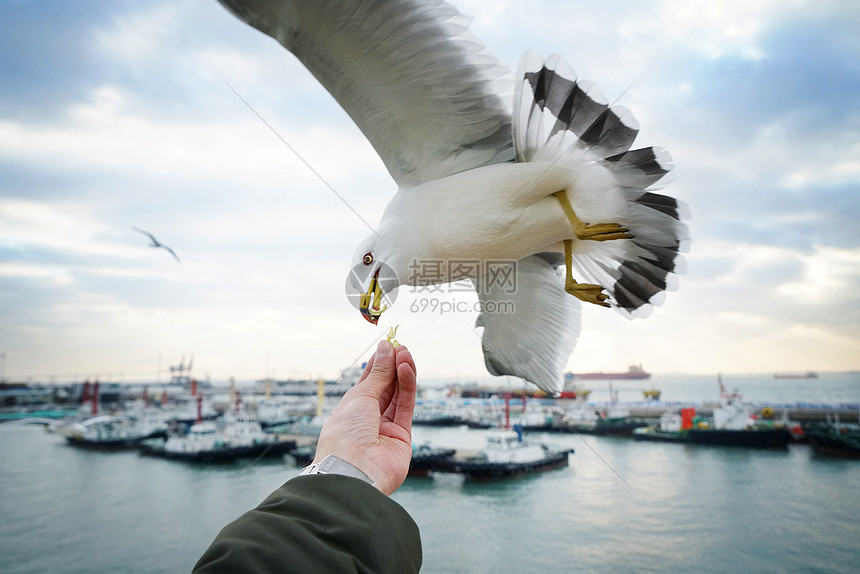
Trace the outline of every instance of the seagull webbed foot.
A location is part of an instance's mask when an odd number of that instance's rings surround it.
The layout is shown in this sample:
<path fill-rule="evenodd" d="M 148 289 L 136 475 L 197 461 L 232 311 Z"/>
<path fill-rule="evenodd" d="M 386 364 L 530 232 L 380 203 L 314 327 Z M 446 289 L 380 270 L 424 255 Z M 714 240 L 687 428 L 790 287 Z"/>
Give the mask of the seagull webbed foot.
<path fill-rule="evenodd" d="M 629 239 L 633 238 L 628 229 L 616 223 L 607 223 L 590 225 L 586 223 L 581 223 L 574 228 L 577 239 L 583 240 L 604 241 L 619 239 Z"/>
<path fill-rule="evenodd" d="M 603 286 L 592 284 L 579 283 L 573 279 L 572 272 L 572 240 L 564 240 L 566 274 L 565 281 L 565 291 L 570 294 L 585 302 L 592 303 L 604 307 L 611 307 L 606 302 L 610 295 L 603 293 Z"/>
<path fill-rule="evenodd" d="M 570 278 L 565 281 L 565 291 L 583 301 L 605 307 L 611 307 L 606 301 L 610 296 L 603 292 L 603 286 L 592 284 L 579 283 Z"/>
<path fill-rule="evenodd" d="M 577 239 L 581 240 L 606 241 L 620 239 L 632 239 L 628 229 L 616 223 L 611 223 L 589 224 L 581 221 L 574 211 L 569 201 L 565 189 L 555 193 L 554 195 L 559 202 L 572 226 Z"/>

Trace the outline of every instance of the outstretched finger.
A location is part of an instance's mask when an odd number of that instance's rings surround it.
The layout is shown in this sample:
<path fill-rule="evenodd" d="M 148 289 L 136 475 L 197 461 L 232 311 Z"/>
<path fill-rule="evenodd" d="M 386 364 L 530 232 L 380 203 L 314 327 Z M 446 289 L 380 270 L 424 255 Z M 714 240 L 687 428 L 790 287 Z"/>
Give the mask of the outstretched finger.
<path fill-rule="evenodd" d="M 417 377 L 414 362 L 408 350 L 405 350 L 397 355 L 397 390 L 392 404 L 395 410 L 391 419 L 395 424 L 410 431 L 416 402 L 417 384 Z"/>
<path fill-rule="evenodd" d="M 395 380 L 395 354 L 393 346 L 390 342 L 384 340 L 379 343 L 371 366 L 369 361 L 370 370 L 365 380 L 362 385 L 364 392 L 376 397 L 377 399 L 381 397 L 385 390 Z"/>
<path fill-rule="evenodd" d="M 395 363 L 398 375 L 389 390 L 394 391 L 390 393 L 387 390 L 383 397 L 384 401 L 380 399 L 380 411 L 383 417 L 390 421 L 394 421 L 400 399 L 401 387 L 401 383 L 399 379 L 399 372 L 401 364 L 407 364 L 411 366 L 413 374 L 413 378 L 417 378 L 417 372 L 411 354 L 406 346 L 401 345 L 395 348 Z M 416 387 L 415 392 L 418 392 Z M 414 405 L 412 410 L 414 411 Z"/>

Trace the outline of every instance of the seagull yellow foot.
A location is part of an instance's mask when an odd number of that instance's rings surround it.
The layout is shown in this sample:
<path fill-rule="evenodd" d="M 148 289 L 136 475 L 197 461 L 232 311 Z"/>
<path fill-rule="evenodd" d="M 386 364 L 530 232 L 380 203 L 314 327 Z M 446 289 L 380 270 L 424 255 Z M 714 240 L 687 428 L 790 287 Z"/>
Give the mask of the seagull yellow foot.
<path fill-rule="evenodd" d="M 610 304 L 605 301 L 610 297 L 605 293 L 603 293 L 603 287 L 599 285 L 579 283 L 572 279 L 565 282 L 565 291 L 581 300 L 585 302 L 592 303 L 604 307 L 610 307 Z"/>
<path fill-rule="evenodd" d="M 616 223 L 593 224 L 582 224 L 574 229 L 577 239 L 584 240 L 605 241 L 619 239 L 629 239 L 634 237 L 628 233 L 629 230 Z"/>
<path fill-rule="evenodd" d="M 565 291 L 583 301 L 605 307 L 610 307 L 610 304 L 605 301 L 610 297 L 603 292 L 603 287 L 599 285 L 579 283 L 574 280 L 572 276 L 572 240 L 564 240 L 566 274 L 565 285 Z"/>
<path fill-rule="evenodd" d="M 576 238 L 580 240 L 606 241 L 620 239 L 628 239 L 633 238 L 628 229 L 616 223 L 588 224 L 581 221 L 573 210 L 567 197 L 565 189 L 554 194 L 561 205 L 573 228 Z"/>

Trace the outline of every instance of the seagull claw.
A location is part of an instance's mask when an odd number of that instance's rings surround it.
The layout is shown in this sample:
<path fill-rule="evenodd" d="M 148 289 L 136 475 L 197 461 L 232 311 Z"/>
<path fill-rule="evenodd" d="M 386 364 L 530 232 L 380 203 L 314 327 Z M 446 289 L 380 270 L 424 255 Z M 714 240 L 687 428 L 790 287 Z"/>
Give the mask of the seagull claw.
<path fill-rule="evenodd" d="M 616 223 L 590 224 L 582 223 L 575 228 L 575 234 L 578 239 L 583 240 L 604 241 L 620 239 L 629 239 L 633 238 L 628 229 Z"/>
<path fill-rule="evenodd" d="M 610 295 L 603 293 L 603 287 L 599 285 L 579 283 L 571 279 L 565 283 L 565 291 L 583 301 L 605 307 L 610 307 L 610 304 L 606 302 Z"/>

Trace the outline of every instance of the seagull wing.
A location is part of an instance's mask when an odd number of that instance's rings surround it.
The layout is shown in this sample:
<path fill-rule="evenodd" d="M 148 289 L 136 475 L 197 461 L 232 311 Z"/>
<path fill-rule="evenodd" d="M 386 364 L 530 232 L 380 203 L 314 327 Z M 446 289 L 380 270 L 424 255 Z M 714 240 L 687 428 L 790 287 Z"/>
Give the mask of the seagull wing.
<path fill-rule="evenodd" d="M 564 369 L 579 336 L 581 321 L 581 303 L 565 292 L 556 269 L 562 261 L 559 255 L 554 253 L 542 253 L 519 260 L 512 274 L 483 275 L 475 283 L 482 309 L 475 326 L 483 327 L 482 344 L 486 366 L 491 375 L 512 375 L 533 383 L 553 396 L 562 389 Z"/>
<path fill-rule="evenodd" d="M 509 72 L 468 29 L 468 20 L 443 1 L 399 0 L 356 1 L 352 0 L 279 1 L 269 0 L 218 0 L 243 21 L 277 40 L 298 58 L 326 88 L 362 130 L 400 187 L 409 186 L 475 168 L 514 159 L 511 129 L 510 95 L 513 83 Z"/>
<path fill-rule="evenodd" d="M 155 247 L 161 246 L 160 244 L 151 233 L 148 232 L 139 228 L 132 226 L 131 229 L 137 232 L 145 235 L 148 236 L 152 243 Z"/>
<path fill-rule="evenodd" d="M 168 251 L 178 263 L 182 263 L 181 262 L 179 258 L 176 254 L 173 249 L 167 246 L 163 245 L 160 246 L 162 247 Z"/>

